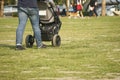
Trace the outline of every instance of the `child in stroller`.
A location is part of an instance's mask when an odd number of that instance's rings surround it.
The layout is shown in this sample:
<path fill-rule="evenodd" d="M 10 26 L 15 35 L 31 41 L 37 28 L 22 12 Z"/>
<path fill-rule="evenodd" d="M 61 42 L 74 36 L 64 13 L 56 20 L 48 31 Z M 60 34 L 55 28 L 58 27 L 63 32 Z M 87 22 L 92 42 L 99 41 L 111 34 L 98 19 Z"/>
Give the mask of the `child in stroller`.
<path fill-rule="evenodd" d="M 55 46 L 60 46 L 61 44 L 61 38 L 58 34 L 61 27 L 61 23 L 62 24 L 58 16 L 55 11 L 53 6 L 52 3 L 45 1 L 39 1 L 38 3 L 40 19 L 39 23 L 40 27 L 39 25 L 41 31 L 41 35 L 42 41 L 51 41 L 52 42 L 52 46 L 57 47 Z M 27 47 L 32 47 L 34 42 L 34 38 L 35 38 L 33 34 L 33 36 L 31 35 L 27 35 L 25 40 L 26 46 Z"/>

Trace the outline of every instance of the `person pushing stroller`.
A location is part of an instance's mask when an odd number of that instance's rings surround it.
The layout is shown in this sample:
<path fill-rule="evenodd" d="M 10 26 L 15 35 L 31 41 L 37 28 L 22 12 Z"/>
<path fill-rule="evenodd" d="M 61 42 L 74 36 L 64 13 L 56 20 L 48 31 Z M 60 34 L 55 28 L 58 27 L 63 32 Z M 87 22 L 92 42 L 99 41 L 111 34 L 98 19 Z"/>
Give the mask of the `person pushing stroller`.
<path fill-rule="evenodd" d="M 39 11 L 37 3 L 37 0 L 18 0 L 18 15 L 19 21 L 18 28 L 16 30 L 16 50 L 24 50 L 25 49 L 22 45 L 22 43 L 23 35 L 26 23 L 28 19 L 29 18 L 32 25 L 32 29 L 33 29 L 37 45 L 37 48 L 44 48 L 47 46 L 42 43 L 41 34 L 41 30 L 39 28 Z"/>

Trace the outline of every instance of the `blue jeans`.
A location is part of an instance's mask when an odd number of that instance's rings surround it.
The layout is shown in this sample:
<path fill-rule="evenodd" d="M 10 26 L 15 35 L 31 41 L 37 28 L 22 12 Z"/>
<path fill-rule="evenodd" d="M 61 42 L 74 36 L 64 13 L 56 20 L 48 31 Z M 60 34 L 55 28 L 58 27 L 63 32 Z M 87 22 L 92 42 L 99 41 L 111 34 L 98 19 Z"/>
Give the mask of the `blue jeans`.
<path fill-rule="evenodd" d="M 36 40 L 37 46 L 40 46 L 42 41 L 41 36 L 41 31 L 39 27 L 39 14 L 38 10 L 40 9 L 36 8 L 25 8 L 19 7 L 18 10 L 19 23 L 18 27 L 16 31 L 16 45 L 20 45 L 21 44 L 22 46 L 23 35 L 24 31 L 28 18 L 29 18 L 32 26 L 33 32 L 34 30 L 34 35 Z"/>

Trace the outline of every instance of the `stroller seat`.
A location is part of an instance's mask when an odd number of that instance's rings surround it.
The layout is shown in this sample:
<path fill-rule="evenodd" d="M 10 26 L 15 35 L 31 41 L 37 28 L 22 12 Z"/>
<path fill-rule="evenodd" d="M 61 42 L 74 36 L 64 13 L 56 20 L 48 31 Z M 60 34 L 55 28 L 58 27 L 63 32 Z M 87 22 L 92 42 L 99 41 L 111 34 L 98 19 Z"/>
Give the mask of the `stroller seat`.
<path fill-rule="evenodd" d="M 50 8 L 51 10 L 50 6 L 51 7 L 50 5 L 43 2 L 42 4 L 42 2 L 38 4 L 39 6 L 38 5 L 39 9 L 40 22 L 43 23 L 47 23 L 45 24 L 52 23 L 54 22 L 54 16 L 51 11 Z"/>

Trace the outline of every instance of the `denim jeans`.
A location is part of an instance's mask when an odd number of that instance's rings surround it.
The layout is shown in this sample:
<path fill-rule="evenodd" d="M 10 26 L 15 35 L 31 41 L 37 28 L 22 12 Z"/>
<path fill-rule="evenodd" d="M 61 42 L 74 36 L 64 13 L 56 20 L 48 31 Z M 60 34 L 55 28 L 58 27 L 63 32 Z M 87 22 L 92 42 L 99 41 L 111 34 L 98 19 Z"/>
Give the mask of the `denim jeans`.
<path fill-rule="evenodd" d="M 25 8 L 19 7 L 18 10 L 19 23 L 18 27 L 16 31 L 16 45 L 22 44 L 24 30 L 28 19 L 28 17 L 31 23 L 34 34 L 36 40 L 37 46 L 40 46 L 42 41 L 41 36 L 41 31 L 39 27 L 39 15 L 38 8 Z"/>

